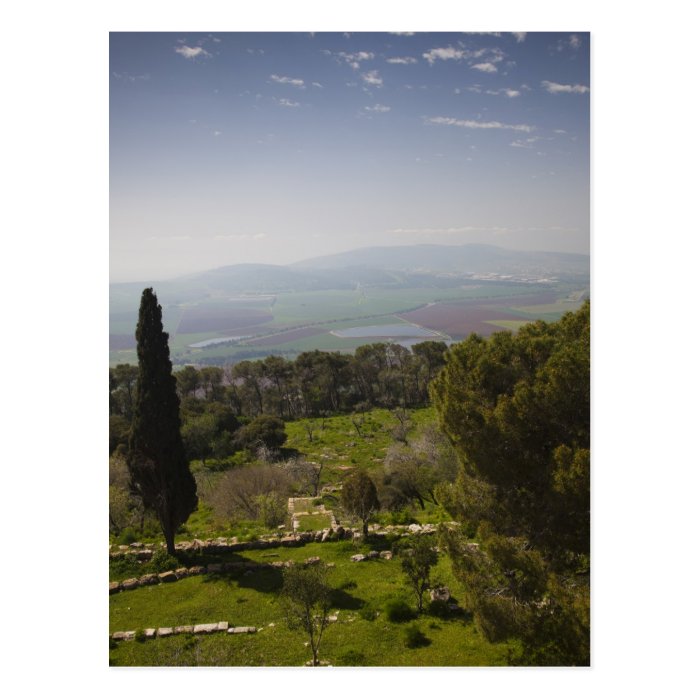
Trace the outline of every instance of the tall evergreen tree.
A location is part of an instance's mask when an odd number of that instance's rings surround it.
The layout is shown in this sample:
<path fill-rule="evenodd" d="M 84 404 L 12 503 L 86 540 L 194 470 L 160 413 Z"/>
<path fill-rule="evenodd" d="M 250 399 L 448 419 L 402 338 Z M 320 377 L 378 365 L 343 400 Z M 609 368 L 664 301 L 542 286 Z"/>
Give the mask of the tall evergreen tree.
<path fill-rule="evenodd" d="M 152 288 L 143 290 L 136 333 L 139 370 L 127 460 L 129 469 L 132 490 L 140 495 L 145 506 L 155 511 L 162 528 L 168 552 L 174 554 L 174 539 L 177 528 L 184 523 L 197 506 L 196 484 L 188 466 L 180 430 L 179 399 L 176 392 L 176 380 L 172 373 L 167 334 L 163 331 L 162 312 Z"/>

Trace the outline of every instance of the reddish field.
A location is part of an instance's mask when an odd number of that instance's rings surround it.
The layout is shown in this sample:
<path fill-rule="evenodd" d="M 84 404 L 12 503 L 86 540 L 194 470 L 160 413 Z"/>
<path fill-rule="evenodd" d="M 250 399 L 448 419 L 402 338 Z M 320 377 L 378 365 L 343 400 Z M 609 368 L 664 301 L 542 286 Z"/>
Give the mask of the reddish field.
<path fill-rule="evenodd" d="M 306 327 L 276 334 L 271 336 L 248 342 L 247 344 L 253 346 L 269 346 L 276 345 L 312 336 L 325 334 L 328 332 L 327 329 L 319 327 Z"/>
<path fill-rule="evenodd" d="M 524 316 L 514 314 L 507 309 L 512 306 L 518 306 L 551 303 L 557 296 L 553 293 L 541 293 L 532 295 L 494 299 L 483 299 L 446 303 L 436 303 L 399 316 L 405 320 L 428 328 L 446 333 L 455 339 L 462 339 L 473 333 L 488 336 L 500 329 L 486 322 L 496 320 L 523 320 Z"/>
<path fill-rule="evenodd" d="M 242 329 L 261 325 L 273 319 L 273 315 L 259 309 L 243 308 L 208 308 L 196 307 L 185 311 L 178 327 L 177 334 L 184 334 L 214 332 L 238 332 Z"/>

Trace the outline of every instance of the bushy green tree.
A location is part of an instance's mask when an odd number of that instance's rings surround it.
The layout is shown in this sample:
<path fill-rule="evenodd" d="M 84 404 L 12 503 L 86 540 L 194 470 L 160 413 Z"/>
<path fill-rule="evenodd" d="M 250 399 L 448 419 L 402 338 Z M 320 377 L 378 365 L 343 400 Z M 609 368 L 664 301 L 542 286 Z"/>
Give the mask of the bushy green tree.
<path fill-rule="evenodd" d="M 263 447 L 273 450 L 279 449 L 287 440 L 284 423 L 282 420 L 276 417 L 267 415 L 259 415 L 248 424 L 239 429 L 236 435 L 237 442 L 241 448 L 253 451 L 259 447 Z"/>
<path fill-rule="evenodd" d="M 162 312 L 152 288 L 146 288 L 142 295 L 136 334 L 139 369 L 127 460 L 132 489 L 139 494 L 145 507 L 155 511 L 162 528 L 168 552 L 174 554 L 174 538 L 177 529 L 197 507 L 196 483 L 189 469 L 180 432 L 179 402 L 169 354 L 168 334 L 163 331 Z"/>
<path fill-rule="evenodd" d="M 578 312 L 565 314 L 557 323 L 538 322 L 524 326 L 517 334 L 497 333 L 487 340 L 475 335 L 450 349 L 446 365 L 432 386 L 441 426 L 455 447 L 462 464 L 454 486 L 442 489 L 443 506 L 480 538 L 481 548 L 470 546 L 458 532 L 446 532 L 443 538 L 458 574 L 468 590 L 468 602 L 482 631 L 492 640 L 518 635 L 524 642 L 523 663 L 588 664 L 588 562 L 590 543 L 589 451 L 590 445 L 590 307 L 587 302 Z M 547 634 L 557 629 L 563 637 L 546 641 Z"/>

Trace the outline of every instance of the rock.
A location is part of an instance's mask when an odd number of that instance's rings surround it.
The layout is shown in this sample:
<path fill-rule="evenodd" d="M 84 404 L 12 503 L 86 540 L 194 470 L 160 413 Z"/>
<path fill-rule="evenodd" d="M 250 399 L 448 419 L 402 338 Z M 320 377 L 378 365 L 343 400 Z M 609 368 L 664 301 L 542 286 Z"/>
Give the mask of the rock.
<path fill-rule="evenodd" d="M 158 577 L 161 583 L 172 582 L 177 581 L 177 576 L 174 571 L 171 570 L 158 574 Z"/>
<path fill-rule="evenodd" d="M 330 622 L 337 622 L 338 618 L 338 616 L 336 615 L 331 615 L 327 617 L 329 623 Z"/>
<path fill-rule="evenodd" d="M 358 562 L 366 560 L 366 555 L 362 554 L 351 555 L 351 561 L 356 562 Z"/>
<path fill-rule="evenodd" d="M 181 567 L 175 570 L 176 577 L 177 575 L 178 580 L 187 577 L 189 574 L 188 569 L 185 567 Z"/>
<path fill-rule="evenodd" d="M 138 579 L 134 578 L 130 578 L 121 582 L 121 586 L 123 590 L 131 590 L 137 588 L 139 584 Z"/>
<path fill-rule="evenodd" d="M 194 634 L 208 634 L 214 632 L 218 630 L 218 623 L 205 623 L 195 625 L 193 630 Z"/>
<path fill-rule="evenodd" d="M 206 569 L 208 574 L 209 573 L 221 573 L 223 569 L 223 567 L 221 563 L 212 563 L 207 565 Z"/>
<path fill-rule="evenodd" d="M 143 549 L 135 553 L 137 560 L 141 562 L 150 560 L 153 556 L 153 552 L 147 549 Z"/>
<path fill-rule="evenodd" d="M 110 582 L 109 585 L 109 595 L 119 592 L 121 589 L 121 584 L 118 582 Z"/>
<path fill-rule="evenodd" d="M 190 625 L 184 625 L 180 626 L 173 627 L 174 634 L 189 634 L 193 633 L 194 626 Z"/>
<path fill-rule="evenodd" d="M 367 554 L 367 558 L 370 559 L 374 559 L 379 558 L 379 552 L 377 551 L 372 550 Z"/>
<path fill-rule="evenodd" d="M 415 534 L 416 533 L 421 532 L 422 529 L 421 525 L 417 524 L 413 523 L 415 524 L 410 524 L 408 527 L 408 531 Z"/>
<path fill-rule="evenodd" d="M 276 623 L 272 622 L 268 624 L 268 627 L 273 628 L 276 626 Z"/>
<path fill-rule="evenodd" d="M 146 639 L 154 639 L 156 635 L 156 629 L 154 628 L 148 628 L 144 630 L 144 634 Z"/>
<path fill-rule="evenodd" d="M 138 581 L 140 586 L 153 585 L 157 584 L 160 580 L 156 574 L 146 574 L 139 578 Z"/>
<path fill-rule="evenodd" d="M 158 628 L 157 632 L 157 636 L 160 637 L 166 637 L 170 636 L 174 634 L 174 631 L 172 627 L 165 627 L 161 628 Z"/>
<path fill-rule="evenodd" d="M 312 565 L 319 564 L 321 561 L 320 557 L 316 556 L 313 556 L 306 559 L 305 562 L 306 565 Z"/>
<path fill-rule="evenodd" d="M 388 550 L 384 550 L 379 553 L 380 558 L 384 559 L 389 560 L 393 559 L 393 555 L 392 551 Z"/>
<path fill-rule="evenodd" d="M 113 640 L 118 641 L 122 641 L 127 639 L 128 632 L 118 631 L 114 632 L 111 636 Z"/>
<path fill-rule="evenodd" d="M 128 545 L 133 549 L 140 549 L 144 547 L 143 543 L 139 542 L 135 542 Z"/>
<path fill-rule="evenodd" d="M 233 627 L 228 629 L 228 634 L 241 634 L 256 633 L 258 628 L 250 626 L 239 626 L 237 627 Z"/>
<path fill-rule="evenodd" d="M 450 592 L 447 587 L 443 586 L 430 590 L 430 598 L 431 602 L 436 601 L 447 602 L 450 597 Z"/>
<path fill-rule="evenodd" d="M 217 631 L 225 631 L 228 629 L 229 625 L 227 621 L 220 621 L 217 625 Z"/>
<path fill-rule="evenodd" d="M 188 569 L 188 575 L 192 576 L 195 575 L 202 575 L 206 573 L 206 567 L 201 565 L 195 565 L 197 566 L 193 566 Z"/>

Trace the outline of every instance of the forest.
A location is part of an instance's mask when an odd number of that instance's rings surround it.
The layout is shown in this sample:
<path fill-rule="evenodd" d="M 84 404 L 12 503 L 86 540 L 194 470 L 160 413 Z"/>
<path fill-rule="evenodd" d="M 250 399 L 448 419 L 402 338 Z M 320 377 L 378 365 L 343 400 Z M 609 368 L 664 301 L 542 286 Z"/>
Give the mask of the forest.
<path fill-rule="evenodd" d="M 186 366 L 172 373 L 156 298 L 138 320 L 139 366 L 122 364 L 109 369 L 110 540 L 125 550 L 137 539 L 165 539 L 172 568 L 183 560 L 175 544 L 197 536 L 260 537 L 267 533 L 305 529 L 289 514 L 288 499 L 307 497 L 319 509 L 307 517 L 308 527 L 334 528 L 332 518 L 355 528 L 359 546 L 376 547 L 381 529 L 395 524 L 436 523 L 435 548 L 458 596 L 455 603 L 486 648 L 508 648 L 507 658 L 462 662 L 537 665 L 588 665 L 590 661 L 589 585 L 590 557 L 590 303 L 552 323 L 540 321 L 484 338 L 475 334 L 453 346 L 429 340 L 408 348 L 392 343 L 371 343 L 351 353 L 308 351 L 291 360 L 276 355 L 224 367 Z M 414 618 L 424 619 L 419 560 L 422 555 L 427 580 L 438 559 L 415 543 L 407 550 L 395 541 L 404 576 L 419 592 Z M 109 578 L 136 574 L 142 565 L 115 560 Z M 287 601 L 295 574 L 288 575 L 278 593 Z M 347 665 L 380 665 L 377 661 L 345 659 Z M 248 663 L 235 658 L 225 664 Z"/>

